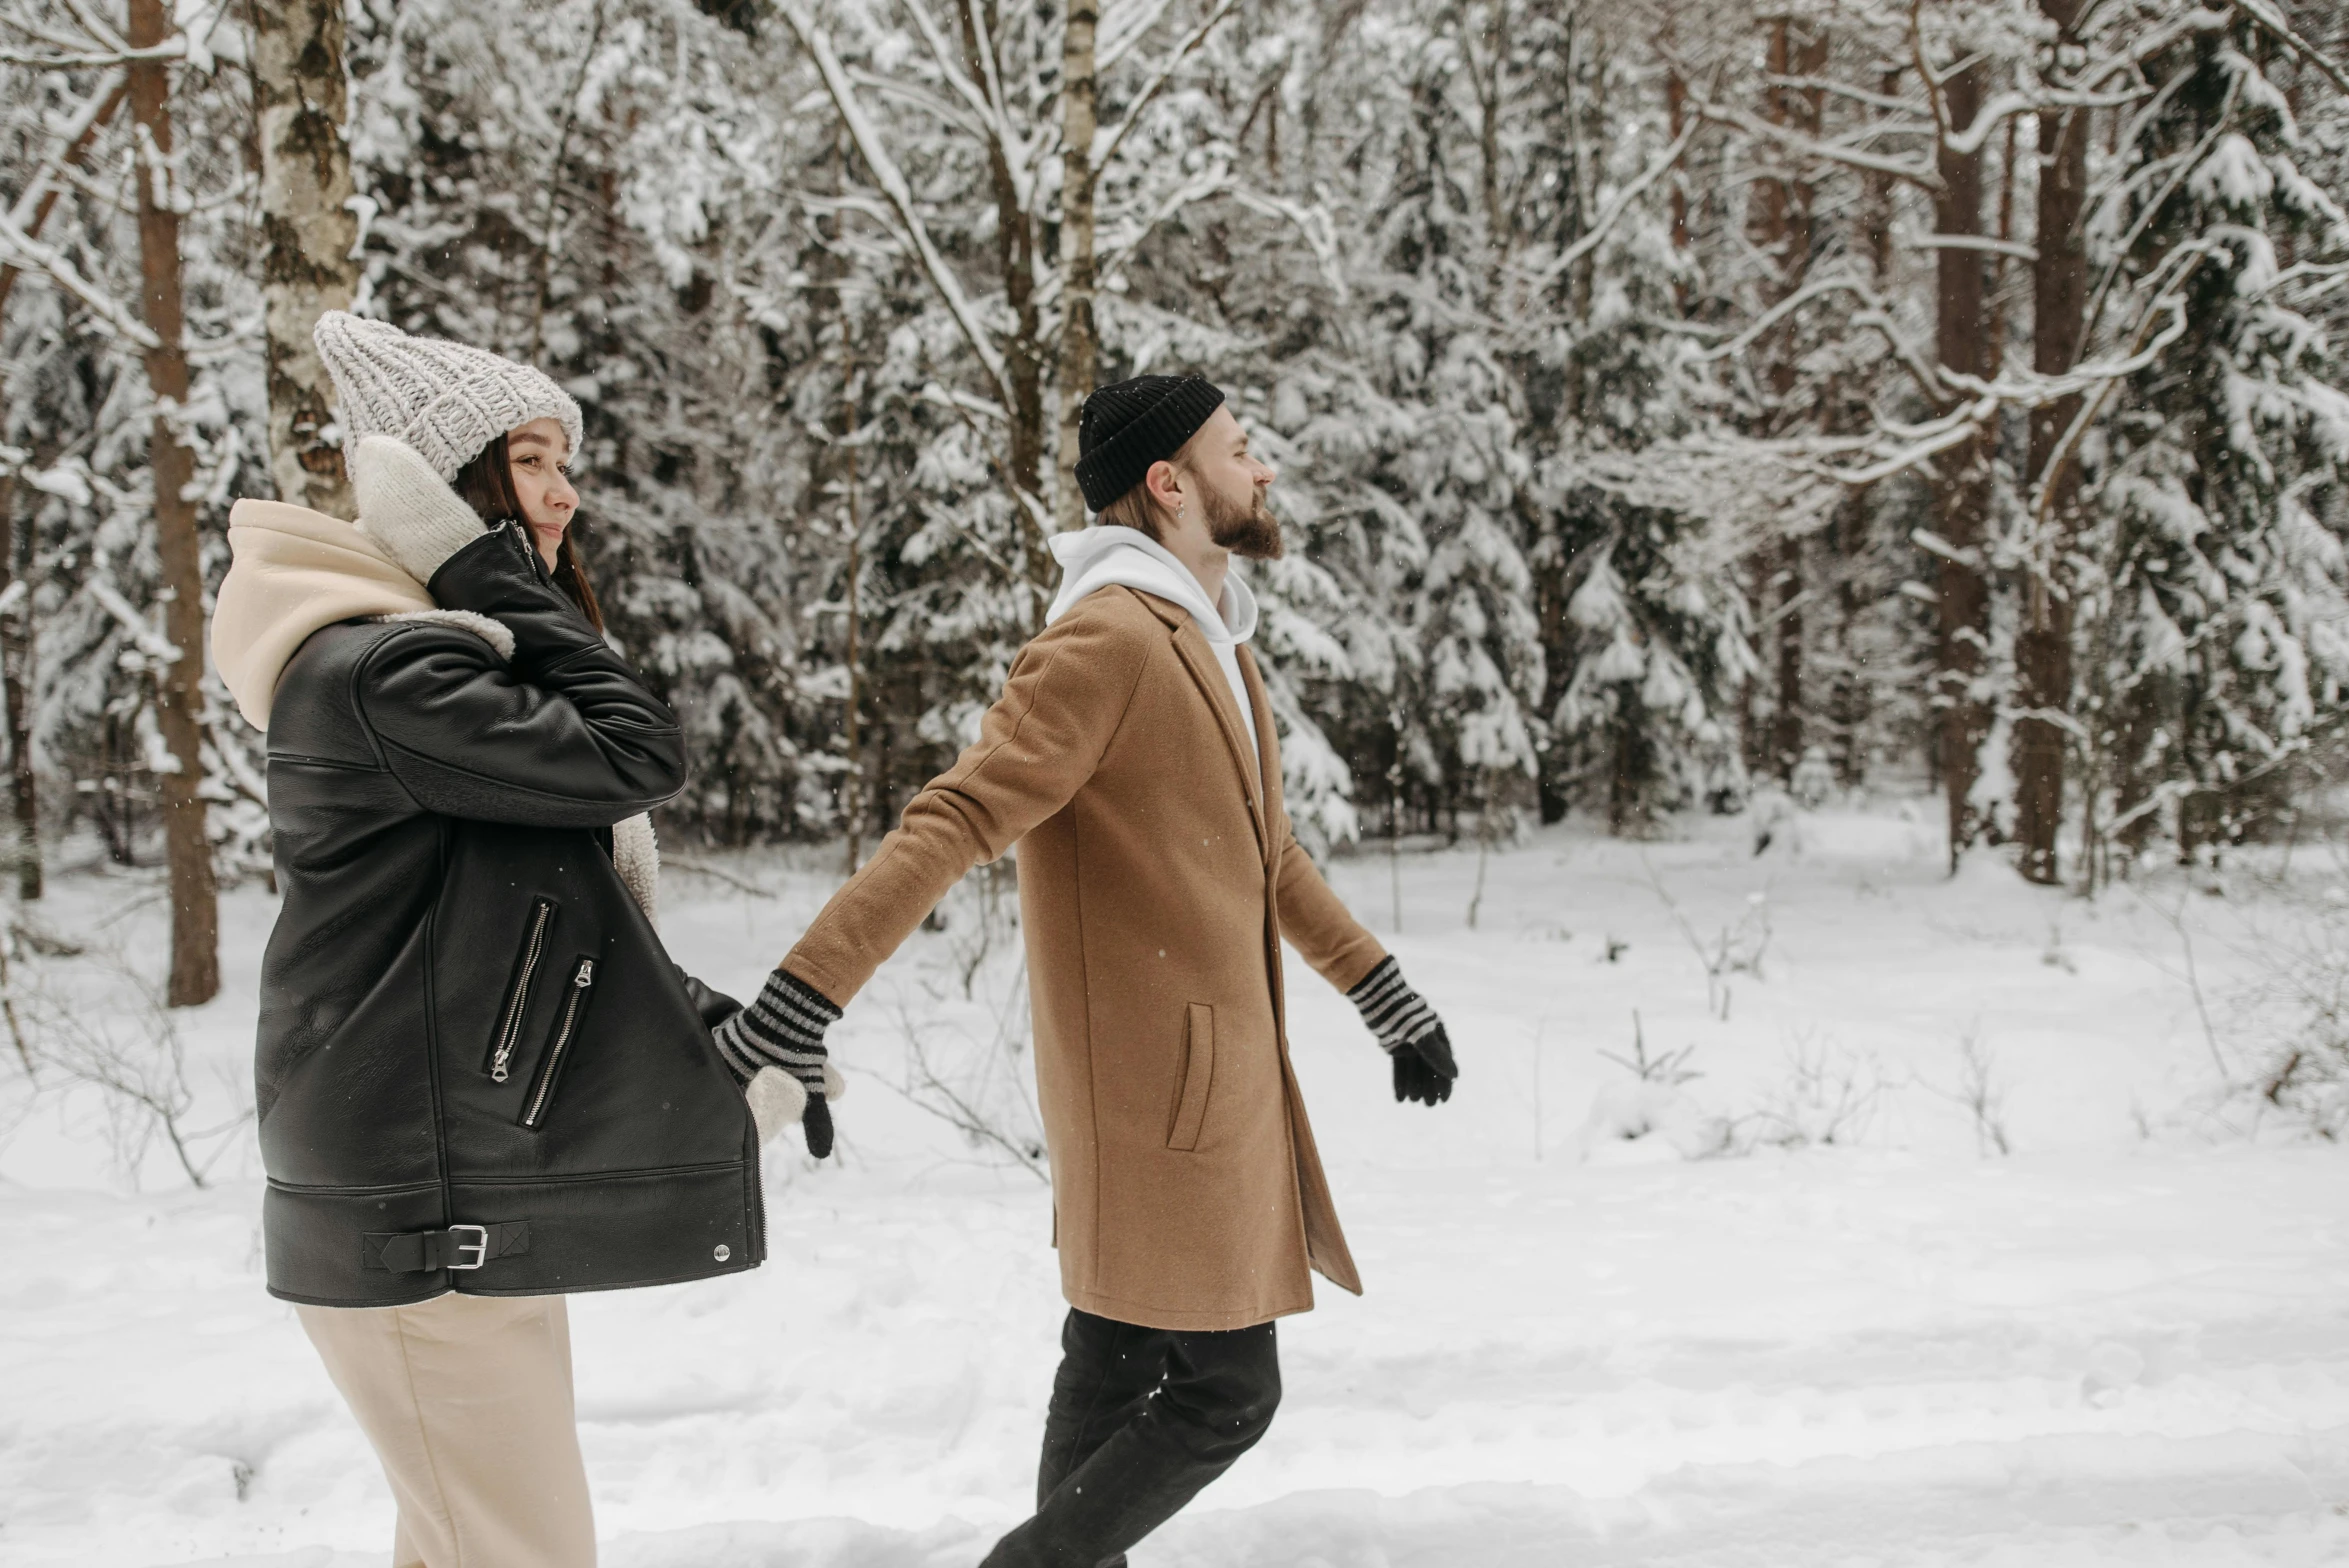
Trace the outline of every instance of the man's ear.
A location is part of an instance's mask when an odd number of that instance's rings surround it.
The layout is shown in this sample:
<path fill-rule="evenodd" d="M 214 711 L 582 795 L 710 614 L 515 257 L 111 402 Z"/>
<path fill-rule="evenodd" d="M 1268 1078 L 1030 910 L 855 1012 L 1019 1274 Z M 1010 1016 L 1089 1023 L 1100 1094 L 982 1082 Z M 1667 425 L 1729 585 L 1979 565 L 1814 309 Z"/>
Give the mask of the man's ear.
<path fill-rule="evenodd" d="M 1149 496 L 1171 514 L 1180 510 L 1185 499 L 1181 474 L 1172 462 L 1162 459 L 1152 464 L 1145 474 L 1144 485 Z"/>

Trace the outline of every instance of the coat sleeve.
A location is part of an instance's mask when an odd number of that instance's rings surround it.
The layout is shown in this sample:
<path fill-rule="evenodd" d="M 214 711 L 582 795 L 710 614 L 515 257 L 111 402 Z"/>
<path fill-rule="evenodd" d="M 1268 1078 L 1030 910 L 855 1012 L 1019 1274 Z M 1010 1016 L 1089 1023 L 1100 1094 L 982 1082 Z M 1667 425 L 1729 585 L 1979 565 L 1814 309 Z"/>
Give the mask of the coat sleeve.
<path fill-rule="evenodd" d="M 1282 935 L 1324 979 L 1342 992 L 1353 990 L 1387 955 L 1383 946 L 1348 910 L 1296 838 L 1284 810 L 1277 825 L 1281 847 L 1274 883 Z"/>
<path fill-rule="evenodd" d="M 843 1008 L 970 867 L 999 857 L 1030 830 L 1062 809 L 1094 774 L 1138 686 L 1148 641 L 1116 595 L 1100 595 L 1039 636 L 1020 652 L 1001 696 L 983 718 L 979 739 L 913 799 L 869 861 L 834 896 L 783 961 L 783 969 Z"/>
<path fill-rule="evenodd" d="M 606 827 L 674 797 L 687 778 L 684 739 L 677 719 L 549 581 L 515 527 L 492 532 L 449 558 L 428 587 L 438 605 L 494 618 L 515 636 L 510 661 L 472 632 L 424 621 L 386 638 L 358 672 L 358 705 L 394 776 L 423 810 L 474 820 L 554 827 Z"/>

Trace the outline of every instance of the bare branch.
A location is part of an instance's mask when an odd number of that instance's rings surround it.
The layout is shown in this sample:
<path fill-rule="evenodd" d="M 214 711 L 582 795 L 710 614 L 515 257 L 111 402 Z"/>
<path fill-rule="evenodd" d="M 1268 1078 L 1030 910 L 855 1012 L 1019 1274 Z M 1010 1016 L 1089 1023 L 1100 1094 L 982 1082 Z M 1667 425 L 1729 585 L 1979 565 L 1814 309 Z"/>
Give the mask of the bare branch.
<path fill-rule="evenodd" d="M 2089 109 L 2123 107 L 2146 95 L 2144 90 L 2108 94 L 2066 89 L 2044 89 L 2036 91 L 2011 91 L 1997 95 L 1980 109 L 1972 124 L 1962 130 L 1953 130 L 1943 137 L 1943 145 L 1960 156 L 1969 156 L 1979 151 L 1994 129 L 2012 115 L 2064 108 Z"/>
<path fill-rule="evenodd" d="M 1693 118 L 1657 160 L 1620 190 L 1598 216 L 1591 229 L 1534 274 L 1539 283 L 1545 285 L 1555 280 L 1604 241 L 1620 218 L 1639 197 L 1674 167 L 1692 140 L 1703 120 L 1701 115 Z"/>
<path fill-rule="evenodd" d="M 1974 251 L 2013 256 L 2029 261 L 2038 261 L 2039 253 L 2035 246 L 2021 241 L 2002 240 L 1992 236 L 1932 232 L 1909 236 L 1901 241 L 1905 249 L 1926 251 L 1949 249 Z"/>
<path fill-rule="evenodd" d="M 160 339 L 130 310 L 84 276 L 63 253 L 33 238 L 8 217 L 0 217 L 0 260 L 27 271 L 39 271 L 79 301 L 112 332 L 146 350 L 160 347 Z"/>
<path fill-rule="evenodd" d="M 906 9 L 929 49 L 933 60 L 955 93 L 984 121 L 993 126 L 997 119 L 997 110 L 984 91 L 970 79 L 921 0 L 905 0 Z"/>
<path fill-rule="evenodd" d="M 1872 153 L 1843 141 L 1828 142 L 1770 122 L 1741 108 L 1719 104 L 1691 93 L 1686 102 L 1699 118 L 1740 131 L 1804 156 L 1887 175 L 1933 192 L 1942 186 L 1938 172 L 1919 160 L 1893 157 Z"/>
<path fill-rule="evenodd" d="M 1144 112 L 1186 59 L 1199 48 L 1220 24 L 1237 9 L 1239 0 L 1221 0 L 1216 8 L 1170 55 L 1136 98 L 1115 131 L 1107 134 L 1106 146 L 1099 131 L 1094 138 L 1095 155 L 1091 164 L 1097 176 L 1108 167 L 1128 133 L 1140 120 Z"/>
<path fill-rule="evenodd" d="M 2322 74 L 2340 93 L 2349 94 L 2349 75 L 2291 28 L 2288 21 L 2271 7 L 2267 0 L 2235 0 L 2235 4 L 2261 28 Z"/>
<path fill-rule="evenodd" d="M 961 285 L 931 239 L 904 176 L 860 102 L 829 40 L 799 0 L 775 0 L 775 6 L 814 60 L 838 113 L 896 216 L 898 226 L 913 249 L 925 273 L 988 376 L 998 399 L 1009 405 L 1009 378 L 1002 354 L 978 318 Z"/>
<path fill-rule="evenodd" d="M 180 59 L 188 53 L 185 39 L 175 39 L 151 48 L 111 50 L 80 53 L 34 53 L 0 47 L 0 63 L 44 70 L 81 70 L 101 68 L 119 68 L 135 61 Z"/>
<path fill-rule="evenodd" d="M 1124 58 L 1145 37 L 1167 10 L 1170 0 L 1127 0 L 1104 6 L 1097 33 L 1096 72 L 1105 74 Z"/>

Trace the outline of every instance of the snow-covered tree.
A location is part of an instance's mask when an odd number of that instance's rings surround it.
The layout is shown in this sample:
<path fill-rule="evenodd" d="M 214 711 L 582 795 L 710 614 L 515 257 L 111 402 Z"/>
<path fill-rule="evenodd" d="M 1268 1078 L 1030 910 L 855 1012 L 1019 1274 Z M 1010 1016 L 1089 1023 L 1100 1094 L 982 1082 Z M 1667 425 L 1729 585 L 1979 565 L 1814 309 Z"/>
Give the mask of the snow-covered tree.
<path fill-rule="evenodd" d="M 2095 512 L 2095 663 L 2090 707 L 2107 830 L 2136 845 L 2159 827 L 2185 852 L 2258 834 L 2279 809 L 2292 778 L 2287 765 L 2312 737 L 2337 725 L 2349 660 L 2349 417 L 2342 353 L 2313 313 L 2349 269 L 2349 215 L 2299 164 L 2307 143 L 2272 70 L 2291 59 L 2247 17 L 2186 33 L 2144 63 L 2159 98 L 2134 128 L 2124 176 L 2094 220 L 2106 271 L 2096 306 L 2134 341 L 2160 344 L 2088 438 L 2080 454 Z"/>

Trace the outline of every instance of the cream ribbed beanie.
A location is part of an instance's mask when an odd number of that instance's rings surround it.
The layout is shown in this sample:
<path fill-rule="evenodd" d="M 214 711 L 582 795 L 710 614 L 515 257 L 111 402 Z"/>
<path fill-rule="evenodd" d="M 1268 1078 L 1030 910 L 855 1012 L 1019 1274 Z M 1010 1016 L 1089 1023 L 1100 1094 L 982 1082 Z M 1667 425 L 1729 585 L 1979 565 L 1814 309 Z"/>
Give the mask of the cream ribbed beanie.
<path fill-rule="evenodd" d="M 355 453 L 359 440 L 370 435 L 387 435 L 415 449 L 446 482 L 496 437 L 538 417 L 560 421 L 575 457 L 582 445 L 582 418 L 577 402 L 543 372 L 477 348 L 445 340 L 412 336 L 390 325 L 331 310 L 319 317 L 313 340 L 339 394 L 345 453 Z"/>

